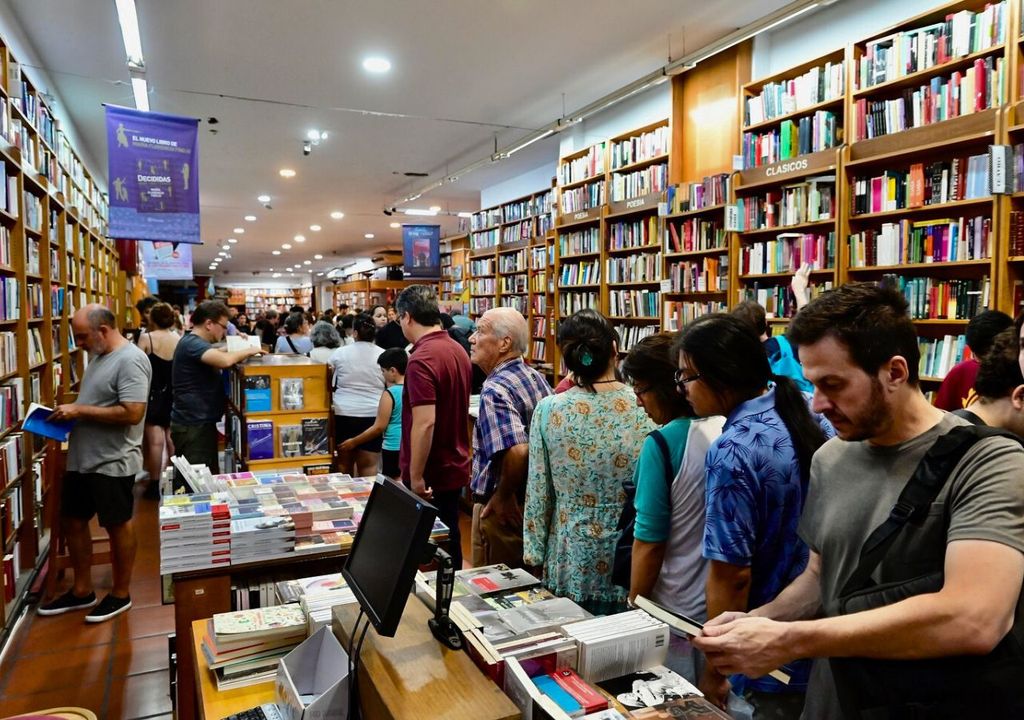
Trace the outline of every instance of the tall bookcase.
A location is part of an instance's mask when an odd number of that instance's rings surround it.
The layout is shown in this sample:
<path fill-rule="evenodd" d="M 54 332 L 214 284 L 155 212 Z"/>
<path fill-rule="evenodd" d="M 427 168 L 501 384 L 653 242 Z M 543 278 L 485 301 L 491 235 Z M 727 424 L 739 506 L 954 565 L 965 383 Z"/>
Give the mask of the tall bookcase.
<path fill-rule="evenodd" d="M 462 304 L 466 284 L 469 247 L 469 237 L 467 233 L 460 234 L 442 239 L 440 256 L 441 268 L 441 277 L 439 283 L 439 297 L 442 302 Z"/>
<path fill-rule="evenodd" d="M 0 579 L 1 646 L 19 613 L 29 585 L 49 546 L 51 517 L 56 517 L 51 481 L 61 464 L 59 446 L 20 432 L 20 422 L 31 401 L 47 405 L 73 401 L 88 358 L 75 346 L 69 320 L 76 309 L 94 301 L 106 305 L 123 321 L 127 280 L 119 269 L 117 250 L 106 236 L 107 200 L 58 125 L 43 93 L 21 74 L 21 66 L 0 40 L 0 339 L 0 531 L 4 571 Z"/>

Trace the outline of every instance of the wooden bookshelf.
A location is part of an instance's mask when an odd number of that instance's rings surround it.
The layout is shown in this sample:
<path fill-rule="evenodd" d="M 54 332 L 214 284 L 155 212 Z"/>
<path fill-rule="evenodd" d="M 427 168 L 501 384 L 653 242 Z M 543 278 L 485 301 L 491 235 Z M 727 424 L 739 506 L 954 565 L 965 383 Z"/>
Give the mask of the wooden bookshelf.
<path fill-rule="evenodd" d="M 439 281 L 439 297 L 442 302 L 464 304 L 464 292 L 467 287 L 469 244 L 469 233 L 462 233 L 442 239 L 440 256 L 441 264 L 441 277 Z"/>
<path fill-rule="evenodd" d="M 994 261 L 996 266 L 996 305 L 1015 318 L 1024 308 L 1024 242 L 1020 239 L 1024 230 L 1024 193 L 1018 189 L 1024 188 L 1024 173 L 1019 173 L 1016 161 L 1008 172 L 1014 179 L 1018 191 L 998 199 L 998 224 L 1002 231 L 999 238 L 1006 241 L 997 243 Z M 1004 142 L 1012 148 L 1021 145 L 1021 149 L 1017 154 L 1024 151 L 1024 100 L 1019 100 L 1004 110 Z"/>

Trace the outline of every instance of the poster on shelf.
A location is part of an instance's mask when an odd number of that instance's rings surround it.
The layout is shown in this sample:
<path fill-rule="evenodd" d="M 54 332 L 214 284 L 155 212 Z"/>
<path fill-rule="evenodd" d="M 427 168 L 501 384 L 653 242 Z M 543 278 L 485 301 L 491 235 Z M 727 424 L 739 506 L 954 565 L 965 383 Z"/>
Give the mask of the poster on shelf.
<path fill-rule="evenodd" d="M 109 188 L 109 236 L 116 238 L 198 244 L 200 237 L 197 119 L 106 105 Z"/>
<path fill-rule="evenodd" d="M 189 280 L 193 279 L 191 244 L 173 242 L 140 242 L 142 248 L 143 272 L 148 279 L 167 280 Z"/>
<path fill-rule="evenodd" d="M 440 225 L 402 225 L 403 239 L 403 254 L 404 274 L 406 278 L 440 278 Z"/>

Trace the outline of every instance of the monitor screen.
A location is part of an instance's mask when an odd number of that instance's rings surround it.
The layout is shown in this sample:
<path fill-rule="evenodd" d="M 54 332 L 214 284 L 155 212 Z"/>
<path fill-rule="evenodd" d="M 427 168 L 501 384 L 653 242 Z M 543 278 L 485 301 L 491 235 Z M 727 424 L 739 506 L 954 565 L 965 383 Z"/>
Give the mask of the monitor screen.
<path fill-rule="evenodd" d="M 378 634 L 389 637 L 394 636 L 413 584 L 416 570 L 422 562 L 436 514 L 436 509 L 398 483 L 388 480 L 380 480 L 373 487 L 343 572 L 345 578 L 363 610 L 368 616 Z"/>

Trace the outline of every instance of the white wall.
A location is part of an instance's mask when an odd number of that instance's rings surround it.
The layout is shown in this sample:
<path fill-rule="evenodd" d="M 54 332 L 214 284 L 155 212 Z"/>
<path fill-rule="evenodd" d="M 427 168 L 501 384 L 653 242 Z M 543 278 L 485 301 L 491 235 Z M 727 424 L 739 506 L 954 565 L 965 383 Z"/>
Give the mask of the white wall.
<path fill-rule="evenodd" d="M 481 190 L 480 197 L 480 208 L 487 208 L 493 207 L 513 199 L 522 197 L 539 191 L 550 186 L 551 179 L 556 171 L 557 158 L 553 158 L 549 161 L 527 172 Z"/>

